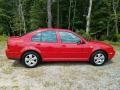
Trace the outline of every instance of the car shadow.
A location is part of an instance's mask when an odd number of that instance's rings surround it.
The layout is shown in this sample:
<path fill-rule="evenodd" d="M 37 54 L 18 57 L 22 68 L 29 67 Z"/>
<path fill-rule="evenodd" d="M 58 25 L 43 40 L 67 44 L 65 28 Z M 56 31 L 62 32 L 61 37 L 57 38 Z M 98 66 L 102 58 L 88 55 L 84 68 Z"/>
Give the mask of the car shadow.
<path fill-rule="evenodd" d="M 84 66 L 88 65 L 86 66 L 93 65 L 88 62 L 84 61 L 81 61 L 77 62 L 79 61 L 75 62 L 67 61 L 65 62 L 41 62 L 38 66 L 38 67 L 45 66 L 69 66 L 82 65 L 86 65 Z M 17 61 L 13 62 L 12 66 L 15 67 L 24 67 L 24 66 L 19 60 L 15 60 Z M 109 65 L 115 62 L 112 61 L 110 60 L 106 63 L 105 64 L 105 65 Z"/>
<path fill-rule="evenodd" d="M 68 61 L 66 62 L 41 62 L 38 66 L 38 67 L 45 66 L 66 66 L 79 65 L 90 65 L 90 63 L 86 62 L 72 62 Z M 24 67 L 24 65 L 18 60 L 17 60 L 13 62 L 12 66 L 15 67 Z"/>
<path fill-rule="evenodd" d="M 22 61 L 16 60 L 15 60 L 12 65 L 14 67 L 24 67 L 21 62 Z"/>
<path fill-rule="evenodd" d="M 89 65 L 89 63 L 87 62 L 72 62 L 68 61 L 66 62 L 43 62 L 40 64 L 38 65 L 41 66 L 67 66 L 80 65 Z"/>
<path fill-rule="evenodd" d="M 108 60 L 106 64 L 105 62 L 105 65 L 109 65 L 115 62 L 111 61 L 113 60 Z"/>

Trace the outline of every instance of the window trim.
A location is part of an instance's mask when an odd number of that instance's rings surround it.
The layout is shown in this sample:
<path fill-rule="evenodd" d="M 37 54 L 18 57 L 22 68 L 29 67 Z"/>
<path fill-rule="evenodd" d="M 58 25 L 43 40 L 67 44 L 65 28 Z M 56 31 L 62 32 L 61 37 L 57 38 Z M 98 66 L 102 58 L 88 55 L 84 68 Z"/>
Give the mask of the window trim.
<path fill-rule="evenodd" d="M 79 36 L 72 32 L 66 31 L 60 31 L 58 32 L 59 34 L 59 38 L 61 43 L 66 44 L 77 44 L 77 42 L 72 42 L 74 43 L 70 42 L 62 42 L 61 35 L 60 37 L 60 32 L 64 32 L 71 33 L 80 39 L 80 43 L 81 42 L 81 38 Z"/>
<path fill-rule="evenodd" d="M 31 36 L 31 41 L 33 42 L 41 42 L 39 41 L 34 41 L 33 38 L 35 36 L 40 33 L 42 32 L 38 32 L 36 33 Z M 40 38 L 39 39 L 40 41 Z"/>
<path fill-rule="evenodd" d="M 36 34 L 32 35 L 31 40 L 32 42 L 36 42 L 47 43 L 58 43 L 58 41 L 57 32 L 52 30 L 44 30 L 46 31 L 42 31 L 35 33 Z M 55 37 L 56 35 L 56 41 L 54 42 L 42 41 L 34 41 L 32 40 L 33 36 L 37 35 L 38 33 L 47 32 L 47 31 L 51 31 L 56 33 Z M 42 39 L 40 38 L 39 38 L 40 40 Z M 41 36 L 42 38 L 42 33 Z"/>

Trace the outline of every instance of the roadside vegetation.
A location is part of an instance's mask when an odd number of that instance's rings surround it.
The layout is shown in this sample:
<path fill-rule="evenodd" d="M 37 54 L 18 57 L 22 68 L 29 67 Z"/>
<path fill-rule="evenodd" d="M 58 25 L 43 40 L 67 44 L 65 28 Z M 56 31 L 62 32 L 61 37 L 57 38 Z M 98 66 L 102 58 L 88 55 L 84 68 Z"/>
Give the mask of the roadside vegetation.
<path fill-rule="evenodd" d="M 0 42 L 3 42 L 7 40 L 7 36 L 3 36 L 5 35 L 1 36 L 0 34 Z"/>
<path fill-rule="evenodd" d="M 20 36 L 28 32 L 35 30 L 39 28 L 53 27 L 54 28 L 62 28 L 69 29 L 75 32 L 78 32 L 88 40 L 90 40 L 92 38 L 103 41 L 105 40 L 117 42 L 118 41 L 119 43 L 120 39 L 120 0 L 73 0 L 0 0 L 0 35 L 4 35 L 9 36 L 14 35 L 18 35 Z"/>

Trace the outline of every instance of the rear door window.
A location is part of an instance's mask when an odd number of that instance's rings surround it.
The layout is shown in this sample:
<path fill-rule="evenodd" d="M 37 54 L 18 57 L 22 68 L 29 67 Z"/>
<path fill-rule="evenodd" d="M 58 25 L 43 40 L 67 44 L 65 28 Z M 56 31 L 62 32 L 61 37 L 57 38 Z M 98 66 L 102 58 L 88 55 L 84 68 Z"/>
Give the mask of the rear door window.
<path fill-rule="evenodd" d="M 37 34 L 32 37 L 32 41 L 46 42 L 57 42 L 57 40 L 56 31 L 44 31 L 42 32 L 41 32 Z"/>

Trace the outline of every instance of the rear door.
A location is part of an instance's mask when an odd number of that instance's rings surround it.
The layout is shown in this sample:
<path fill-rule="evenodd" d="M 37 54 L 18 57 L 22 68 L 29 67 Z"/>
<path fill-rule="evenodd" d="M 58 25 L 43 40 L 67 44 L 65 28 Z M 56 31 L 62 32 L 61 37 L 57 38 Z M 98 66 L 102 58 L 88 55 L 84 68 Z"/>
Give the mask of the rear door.
<path fill-rule="evenodd" d="M 42 56 L 45 61 L 52 61 L 56 60 L 57 56 L 58 48 L 59 48 L 58 44 L 58 40 L 56 31 L 50 30 L 45 30 L 47 31 L 43 31 L 39 33 L 38 33 L 32 37 L 32 41 L 34 41 L 34 43 L 35 47 L 39 49 L 41 52 Z"/>

